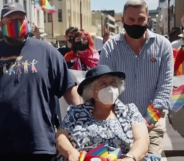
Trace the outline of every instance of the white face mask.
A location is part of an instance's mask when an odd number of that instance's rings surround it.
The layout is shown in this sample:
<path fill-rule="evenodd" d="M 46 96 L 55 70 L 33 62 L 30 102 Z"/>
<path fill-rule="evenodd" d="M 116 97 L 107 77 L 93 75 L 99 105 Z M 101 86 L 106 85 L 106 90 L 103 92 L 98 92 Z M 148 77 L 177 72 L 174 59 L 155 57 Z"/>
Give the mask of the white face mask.
<path fill-rule="evenodd" d="M 108 87 L 101 89 L 98 93 L 98 98 L 101 103 L 109 105 L 112 104 L 114 104 L 118 97 L 119 93 L 118 88 L 112 87 L 113 86 L 108 86 Z"/>

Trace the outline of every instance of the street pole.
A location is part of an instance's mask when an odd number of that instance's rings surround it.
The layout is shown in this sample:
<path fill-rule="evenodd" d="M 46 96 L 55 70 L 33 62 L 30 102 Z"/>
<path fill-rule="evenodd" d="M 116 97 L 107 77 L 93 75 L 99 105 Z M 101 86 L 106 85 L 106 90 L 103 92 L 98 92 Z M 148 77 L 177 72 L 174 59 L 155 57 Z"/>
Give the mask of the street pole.
<path fill-rule="evenodd" d="M 54 34 L 53 25 L 53 14 L 51 14 L 51 26 L 52 34 L 52 38 L 54 38 Z"/>
<path fill-rule="evenodd" d="M 54 39 L 54 33 L 53 20 L 53 13 L 51 13 L 51 27 L 52 35 L 52 39 Z M 52 3 L 53 5 L 53 1 L 51 1 Z"/>
<path fill-rule="evenodd" d="M 101 15 L 101 34 L 103 38 L 103 12 Z"/>
<path fill-rule="evenodd" d="M 80 1 L 80 28 L 82 31 L 82 4 L 81 0 Z"/>
<path fill-rule="evenodd" d="M 170 0 L 168 0 L 168 35 L 170 32 Z"/>

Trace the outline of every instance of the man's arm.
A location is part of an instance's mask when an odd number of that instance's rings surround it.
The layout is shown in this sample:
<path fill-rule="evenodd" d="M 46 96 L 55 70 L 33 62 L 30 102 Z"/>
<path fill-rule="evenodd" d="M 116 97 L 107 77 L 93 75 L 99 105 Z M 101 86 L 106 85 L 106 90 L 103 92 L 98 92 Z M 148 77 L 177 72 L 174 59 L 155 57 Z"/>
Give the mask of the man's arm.
<path fill-rule="evenodd" d="M 159 73 L 157 86 L 154 97 L 153 102 L 153 106 L 158 109 L 169 109 L 170 107 L 170 99 L 172 90 L 173 82 L 173 71 L 174 67 L 173 62 L 173 57 L 172 48 L 169 42 L 164 44 L 166 45 L 164 46 L 162 51 L 160 52 L 163 52 L 163 55 L 161 63 L 160 71 Z"/>
<path fill-rule="evenodd" d="M 70 104 L 75 105 L 81 104 L 80 96 L 78 95 L 77 90 L 77 86 L 73 86 L 69 88 L 64 94 L 65 95 L 63 95 L 67 103 L 70 105 Z"/>

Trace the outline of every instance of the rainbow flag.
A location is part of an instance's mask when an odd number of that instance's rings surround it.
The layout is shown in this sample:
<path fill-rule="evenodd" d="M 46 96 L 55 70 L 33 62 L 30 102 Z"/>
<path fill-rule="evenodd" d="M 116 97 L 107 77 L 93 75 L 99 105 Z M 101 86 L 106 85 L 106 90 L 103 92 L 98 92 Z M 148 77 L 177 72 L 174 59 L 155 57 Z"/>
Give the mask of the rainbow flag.
<path fill-rule="evenodd" d="M 151 124 L 157 122 L 161 117 L 161 116 L 158 110 L 154 108 L 154 107 L 152 103 L 150 103 L 144 116 L 144 117 L 148 124 Z"/>
<path fill-rule="evenodd" d="M 107 148 L 102 144 L 98 145 L 97 147 L 92 149 L 86 154 L 86 152 L 82 151 L 80 153 L 80 161 L 84 161 L 86 157 L 92 156 L 96 157 L 95 156 L 97 157 L 108 158 L 113 161 L 116 161 L 121 155 L 121 150 L 120 148 L 116 149 L 112 152 L 108 153 Z"/>
<path fill-rule="evenodd" d="M 112 161 L 116 161 L 118 158 L 119 160 L 119 158 L 121 155 L 121 149 L 119 148 L 117 149 L 116 149 L 112 152 L 111 152 L 105 157 L 108 158 Z"/>
<path fill-rule="evenodd" d="M 184 85 L 183 85 L 179 86 L 179 87 L 175 89 L 176 88 L 173 88 L 171 100 L 171 107 L 172 111 L 176 112 L 180 110 L 184 104 Z"/>
<path fill-rule="evenodd" d="M 95 148 L 91 149 L 86 155 L 87 156 L 99 156 L 104 157 L 109 154 L 108 153 L 108 152 L 106 147 L 102 144 L 99 145 Z"/>
<path fill-rule="evenodd" d="M 57 12 L 57 9 L 56 9 L 49 4 L 48 0 L 35 0 L 34 4 L 35 8 L 40 9 L 49 14 L 51 14 Z"/>

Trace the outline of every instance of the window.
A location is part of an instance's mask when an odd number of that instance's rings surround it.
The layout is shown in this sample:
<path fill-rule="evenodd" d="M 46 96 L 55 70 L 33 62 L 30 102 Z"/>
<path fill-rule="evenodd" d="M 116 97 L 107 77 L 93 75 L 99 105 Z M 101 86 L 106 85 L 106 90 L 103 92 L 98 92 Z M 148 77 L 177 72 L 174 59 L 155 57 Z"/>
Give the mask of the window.
<path fill-rule="evenodd" d="M 62 22 L 62 9 L 58 9 L 58 22 Z"/>
<path fill-rule="evenodd" d="M 24 0 L 23 3 L 24 10 L 27 11 L 27 5 L 26 0 Z"/>
<path fill-rule="evenodd" d="M 50 14 L 48 14 L 48 22 L 51 22 L 52 20 L 52 15 Z"/>
<path fill-rule="evenodd" d="M 4 4 L 7 4 L 8 2 L 8 0 L 4 0 Z"/>

